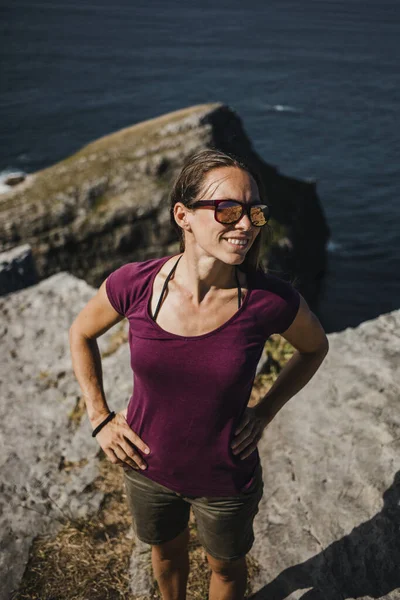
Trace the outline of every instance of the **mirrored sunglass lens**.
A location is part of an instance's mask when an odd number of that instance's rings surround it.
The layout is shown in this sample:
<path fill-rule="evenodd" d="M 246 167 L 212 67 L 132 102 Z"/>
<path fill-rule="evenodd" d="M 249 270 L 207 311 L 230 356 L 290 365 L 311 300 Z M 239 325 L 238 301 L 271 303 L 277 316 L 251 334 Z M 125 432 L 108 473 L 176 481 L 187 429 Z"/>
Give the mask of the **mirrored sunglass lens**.
<path fill-rule="evenodd" d="M 240 204 L 230 201 L 222 202 L 218 205 L 217 210 L 217 218 L 220 223 L 231 223 L 239 219 L 242 211 L 242 208 Z"/>
<path fill-rule="evenodd" d="M 264 205 L 256 205 L 251 207 L 250 212 L 251 222 L 256 226 L 261 226 L 266 224 L 268 220 L 269 215 L 269 211 L 268 206 Z"/>

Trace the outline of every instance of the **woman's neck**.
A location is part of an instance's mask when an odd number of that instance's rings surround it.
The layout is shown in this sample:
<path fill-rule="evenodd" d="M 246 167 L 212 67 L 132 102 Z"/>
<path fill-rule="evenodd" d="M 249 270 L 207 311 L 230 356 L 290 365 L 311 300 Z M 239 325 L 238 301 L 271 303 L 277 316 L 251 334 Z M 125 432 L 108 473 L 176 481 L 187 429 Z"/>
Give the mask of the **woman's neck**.
<path fill-rule="evenodd" d="M 202 254 L 200 257 L 186 248 L 173 275 L 175 281 L 195 304 L 200 304 L 208 294 L 212 295 L 219 290 L 226 289 L 237 288 L 235 273 L 235 265 L 229 265 L 214 257 L 209 256 Z"/>

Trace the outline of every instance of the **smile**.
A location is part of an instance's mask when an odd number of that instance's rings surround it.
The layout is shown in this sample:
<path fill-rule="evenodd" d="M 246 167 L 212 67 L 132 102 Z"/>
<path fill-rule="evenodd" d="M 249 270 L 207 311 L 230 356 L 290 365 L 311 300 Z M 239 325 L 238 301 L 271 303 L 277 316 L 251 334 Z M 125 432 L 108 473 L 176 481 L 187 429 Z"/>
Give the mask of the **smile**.
<path fill-rule="evenodd" d="M 232 245 L 241 247 L 245 247 L 247 246 L 249 241 L 247 240 L 240 240 L 233 238 L 224 238 L 225 240 L 226 241 Z"/>

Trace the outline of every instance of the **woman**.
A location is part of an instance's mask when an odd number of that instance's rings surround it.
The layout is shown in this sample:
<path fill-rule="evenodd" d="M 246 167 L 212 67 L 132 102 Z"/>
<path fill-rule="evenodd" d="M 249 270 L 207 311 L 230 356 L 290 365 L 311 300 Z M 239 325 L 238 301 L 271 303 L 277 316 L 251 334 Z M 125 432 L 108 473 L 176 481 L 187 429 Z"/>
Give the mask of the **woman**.
<path fill-rule="evenodd" d="M 211 572 L 209 599 L 243 599 L 246 586 L 246 555 L 254 542 L 253 523 L 263 491 L 262 471 L 257 446 L 264 429 L 286 402 L 310 380 L 322 362 L 328 350 L 327 338 L 320 324 L 302 297 L 290 284 L 258 269 L 263 228 L 268 220 L 268 208 L 258 175 L 233 157 L 214 150 L 206 150 L 191 157 L 176 180 L 171 195 L 171 219 L 180 234 L 180 255 L 129 263 L 112 272 L 69 329 L 74 370 L 84 395 L 94 435 L 111 462 L 123 466 L 127 494 L 136 534 L 142 541 L 151 544 L 153 571 L 164 600 L 185 598 L 189 568 L 188 551 L 190 506 L 194 512 L 200 541 L 204 546 Z M 103 390 L 100 359 L 96 338 L 125 317 L 129 319 L 131 363 L 134 374 L 134 390 L 127 409 L 117 415 L 109 410 Z M 257 365 L 266 340 L 273 333 L 280 333 L 297 349 L 270 390 L 256 407 L 247 407 Z"/>

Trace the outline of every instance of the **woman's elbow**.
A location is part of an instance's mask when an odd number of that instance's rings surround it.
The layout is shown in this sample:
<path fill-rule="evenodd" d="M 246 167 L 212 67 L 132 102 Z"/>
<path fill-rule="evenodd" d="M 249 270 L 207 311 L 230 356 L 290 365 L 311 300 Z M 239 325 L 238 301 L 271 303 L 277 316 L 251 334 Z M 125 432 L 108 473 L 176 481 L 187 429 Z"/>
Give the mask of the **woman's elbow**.
<path fill-rule="evenodd" d="M 321 346 L 321 351 L 324 355 L 324 357 L 328 354 L 329 350 L 329 341 L 326 335 L 325 334 L 325 339 L 322 345 Z"/>

